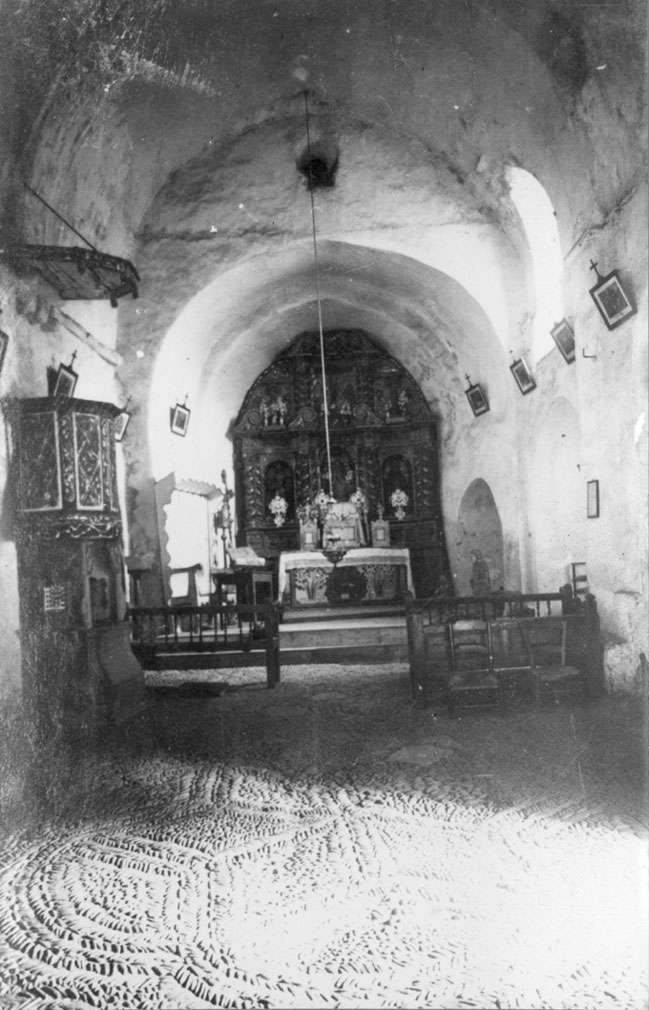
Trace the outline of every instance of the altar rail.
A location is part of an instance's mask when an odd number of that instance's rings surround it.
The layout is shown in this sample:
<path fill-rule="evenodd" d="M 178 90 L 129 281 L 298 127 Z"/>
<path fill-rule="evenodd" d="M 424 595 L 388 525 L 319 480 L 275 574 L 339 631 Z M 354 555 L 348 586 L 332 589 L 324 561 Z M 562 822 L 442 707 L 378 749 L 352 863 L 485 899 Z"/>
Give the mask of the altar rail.
<path fill-rule="evenodd" d="M 263 605 L 211 605 L 172 607 L 167 606 L 130 608 L 129 615 L 131 626 L 131 649 L 145 669 L 160 669 L 162 657 L 183 656 L 183 667 L 187 666 L 186 655 L 194 656 L 196 664 L 204 668 L 207 659 L 211 668 L 266 665 L 267 685 L 270 689 L 280 682 L 279 635 L 279 607 L 271 602 Z"/>
<path fill-rule="evenodd" d="M 452 665 L 451 647 L 448 625 L 456 620 L 475 619 L 497 623 L 500 618 L 526 618 L 526 624 L 549 624 L 559 618 L 569 619 L 571 628 L 571 661 L 584 670 L 588 694 L 596 697 L 604 692 L 603 652 L 600 639 L 599 619 L 595 597 L 589 594 L 583 602 L 573 597 L 571 586 L 565 585 L 556 593 L 523 594 L 502 592 L 482 597 L 469 596 L 416 599 L 408 593 L 405 599 L 411 684 L 413 698 L 424 706 L 444 699 Z"/>

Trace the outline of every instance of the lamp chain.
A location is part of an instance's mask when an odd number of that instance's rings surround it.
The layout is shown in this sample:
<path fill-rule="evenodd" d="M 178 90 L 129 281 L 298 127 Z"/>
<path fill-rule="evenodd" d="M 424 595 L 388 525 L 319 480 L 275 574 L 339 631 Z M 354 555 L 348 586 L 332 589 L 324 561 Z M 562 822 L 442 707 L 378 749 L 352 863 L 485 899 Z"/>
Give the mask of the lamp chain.
<path fill-rule="evenodd" d="M 311 206 L 312 229 L 314 253 L 316 289 L 318 316 L 320 353 L 322 382 L 325 437 L 329 486 L 329 495 L 333 498 L 333 488 L 329 426 L 329 414 L 325 359 L 323 326 L 319 274 L 319 262 L 318 257 L 315 206 L 313 191 L 313 186 L 309 184 L 309 190 Z M 304 90 L 305 118 L 309 164 L 311 160 L 311 147 L 309 123 L 308 98 L 308 92 Z"/>

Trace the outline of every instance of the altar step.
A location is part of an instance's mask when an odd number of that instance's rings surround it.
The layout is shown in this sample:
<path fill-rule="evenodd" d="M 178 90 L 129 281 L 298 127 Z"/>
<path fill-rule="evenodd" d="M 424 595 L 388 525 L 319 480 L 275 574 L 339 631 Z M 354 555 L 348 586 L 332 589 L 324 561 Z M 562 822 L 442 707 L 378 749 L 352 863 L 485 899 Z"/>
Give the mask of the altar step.
<path fill-rule="evenodd" d="M 384 604 L 334 605 L 312 606 L 313 607 L 302 606 L 293 608 L 283 607 L 282 622 L 289 625 L 303 623 L 327 621 L 331 622 L 336 621 L 364 620 L 405 615 L 404 605 L 400 603 L 386 603 Z"/>
<path fill-rule="evenodd" d="M 280 662 L 284 664 L 303 663 L 350 663 L 406 662 L 408 657 L 406 618 L 403 612 L 395 612 L 395 607 L 380 613 L 373 608 L 371 613 L 363 609 L 359 615 L 353 608 L 346 608 L 342 611 L 327 607 L 324 613 L 299 614 L 297 619 L 293 619 L 295 613 L 285 614 L 279 629 Z"/>
<path fill-rule="evenodd" d="M 279 629 L 279 665 L 335 663 L 408 662 L 407 630 L 405 612 L 401 604 L 371 606 L 330 606 L 284 610 Z M 192 648 L 187 633 L 181 633 L 177 643 L 168 649 L 161 640 L 151 655 L 134 650 L 144 668 L 161 670 L 212 669 L 246 666 L 264 666 L 266 661 L 264 637 L 252 639 L 244 652 L 233 640 L 231 649 L 221 646 L 213 652 L 207 644 Z"/>

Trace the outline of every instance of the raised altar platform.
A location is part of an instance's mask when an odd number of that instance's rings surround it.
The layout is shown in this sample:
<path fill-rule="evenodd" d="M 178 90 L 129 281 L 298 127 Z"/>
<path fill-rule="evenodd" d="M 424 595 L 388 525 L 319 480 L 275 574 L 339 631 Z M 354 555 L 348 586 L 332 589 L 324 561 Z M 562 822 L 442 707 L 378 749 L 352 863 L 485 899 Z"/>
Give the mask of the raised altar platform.
<path fill-rule="evenodd" d="M 279 559 L 278 581 L 279 601 L 292 607 L 322 606 L 328 604 L 382 603 L 402 600 L 406 591 L 414 592 L 409 553 L 408 548 L 359 548 L 348 550 L 342 559 L 335 564 L 320 551 L 283 552 Z"/>

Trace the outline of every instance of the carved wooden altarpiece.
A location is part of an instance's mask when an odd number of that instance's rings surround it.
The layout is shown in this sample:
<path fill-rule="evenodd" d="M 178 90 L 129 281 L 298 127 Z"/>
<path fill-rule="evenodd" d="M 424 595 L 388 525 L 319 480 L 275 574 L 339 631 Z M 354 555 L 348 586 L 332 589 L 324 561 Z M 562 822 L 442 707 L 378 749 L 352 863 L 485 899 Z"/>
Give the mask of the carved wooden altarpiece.
<path fill-rule="evenodd" d="M 333 494 L 337 501 L 347 501 L 359 487 L 368 501 L 366 523 L 378 518 L 381 508 L 390 525 L 390 546 L 409 548 L 416 595 L 431 596 L 450 575 L 441 517 L 437 422 L 416 382 L 406 370 L 361 330 L 326 332 L 324 341 L 333 488 L 329 488 L 323 403 L 319 334 L 303 333 L 259 377 L 248 391 L 233 430 L 238 543 L 252 546 L 261 557 L 278 558 L 281 552 L 300 549 L 298 509 L 313 500 L 321 488 Z M 286 501 L 286 511 L 278 525 L 268 505 L 278 495 Z"/>

